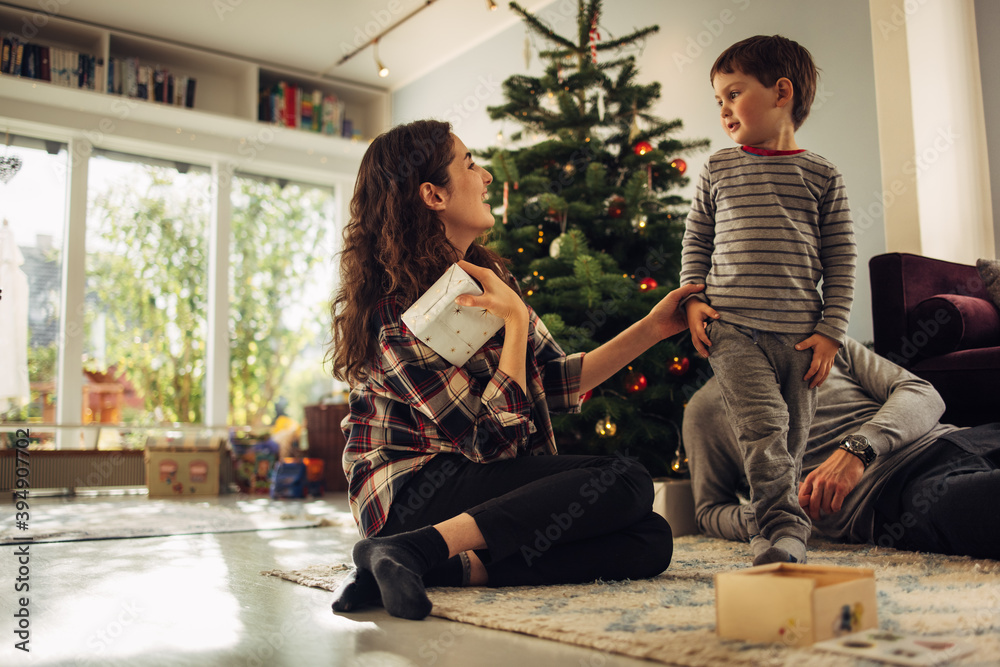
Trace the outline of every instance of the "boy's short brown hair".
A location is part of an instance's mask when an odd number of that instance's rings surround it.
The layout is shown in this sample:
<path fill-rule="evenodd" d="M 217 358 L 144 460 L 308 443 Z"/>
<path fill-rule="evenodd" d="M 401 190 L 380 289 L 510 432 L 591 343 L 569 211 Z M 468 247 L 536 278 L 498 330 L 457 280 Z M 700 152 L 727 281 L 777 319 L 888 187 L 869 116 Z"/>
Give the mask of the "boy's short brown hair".
<path fill-rule="evenodd" d="M 817 83 L 818 71 L 808 50 L 797 43 L 779 35 L 770 36 L 758 35 L 741 41 L 729 47 L 717 58 L 710 71 L 710 82 L 714 82 L 715 76 L 719 73 L 729 74 L 737 71 L 755 77 L 766 87 L 772 87 L 779 78 L 786 77 L 792 82 L 794 93 L 792 114 L 795 130 L 800 127 L 808 115 L 814 99 Z"/>

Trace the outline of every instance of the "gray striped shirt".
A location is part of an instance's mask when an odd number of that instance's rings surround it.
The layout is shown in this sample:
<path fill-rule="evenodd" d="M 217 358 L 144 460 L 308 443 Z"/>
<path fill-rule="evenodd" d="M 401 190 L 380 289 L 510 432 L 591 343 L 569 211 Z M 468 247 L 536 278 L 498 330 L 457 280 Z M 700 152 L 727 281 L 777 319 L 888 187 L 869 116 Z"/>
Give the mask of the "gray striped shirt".
<path fill-rule="evenodd" d="M 713 154 L 704 167 L 688 219 L 683 242 L 681 284 L 706 284 L 705 292 L 695 296 L 707 300 L 726 322 L 760 330 L 793 334 L 821 333 L 841 343 L 845 338 L 854 289 L 857 256 L 851 212 L 841 174 L 832 163 L 810 151 L 790 155 L 759 156 L 733 146 Z"/>

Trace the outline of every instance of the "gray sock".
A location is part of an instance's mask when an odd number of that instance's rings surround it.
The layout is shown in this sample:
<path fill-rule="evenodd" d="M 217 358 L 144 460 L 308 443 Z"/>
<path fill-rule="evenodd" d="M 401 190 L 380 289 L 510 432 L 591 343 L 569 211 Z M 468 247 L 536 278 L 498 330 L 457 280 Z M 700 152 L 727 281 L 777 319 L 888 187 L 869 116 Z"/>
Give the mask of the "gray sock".
<path fill-rule="evenodd" d="M 778 539 L 774 544 L 775 547 L 783 549 L 800 564 L 805 564 L 807 560 L 806 544 L 797 538 L 785 536 Z"/>
<path fill-rule="evenodd" d="M 753 561 L 754 566 L 772 563 L 806 563 L 806 551 L 805 544 L 796 538 L 790 537 L 781 537 L 765 551 L 755 557 Z"/>

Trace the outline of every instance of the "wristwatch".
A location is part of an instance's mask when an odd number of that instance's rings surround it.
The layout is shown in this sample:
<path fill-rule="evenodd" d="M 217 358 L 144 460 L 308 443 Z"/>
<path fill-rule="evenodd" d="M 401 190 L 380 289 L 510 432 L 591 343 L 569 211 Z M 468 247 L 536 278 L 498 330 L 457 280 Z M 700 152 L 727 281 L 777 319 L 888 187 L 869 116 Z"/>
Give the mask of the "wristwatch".
<path fill-rule="evenodd" d="M 852 434 L 845 437 L 838 447 L 858 457 L 863 463 L 866 469 L 876 457 L 876 453 L 868 439 L 862 435 L 856 434 Z"/>

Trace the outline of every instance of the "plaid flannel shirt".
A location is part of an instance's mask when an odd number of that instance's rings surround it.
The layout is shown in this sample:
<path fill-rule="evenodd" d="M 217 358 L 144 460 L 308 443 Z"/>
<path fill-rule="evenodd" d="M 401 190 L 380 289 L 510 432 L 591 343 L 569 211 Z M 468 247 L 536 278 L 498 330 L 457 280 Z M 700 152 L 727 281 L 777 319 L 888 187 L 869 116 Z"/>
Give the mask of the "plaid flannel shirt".
<path fill-rule="evenodd" d="M 385 523 L 390 506 L 406 482 L 437 453 L 459 453 L 476 462 L 486 463 L 520 456 L 557 453 L 549 411 L 578 411 L 583 353 L 566 356 L 530 306 L 527 361 L 527 395 L 513 379 L 498 369 L 505 331 L 501 329 L 461 368 L 453 366 L 424 344 L 401 321 L 405 306 L 395 297 L 385 297 L 378 303 L 374 317 L 378 340 L 378 356 L 369 366 L 369 382 L 351 389 L 349 414 L 342 423 L 347 442 L 342 460 L 348 480 L 351 509 L 364 537 L 377 534 Z"/>

